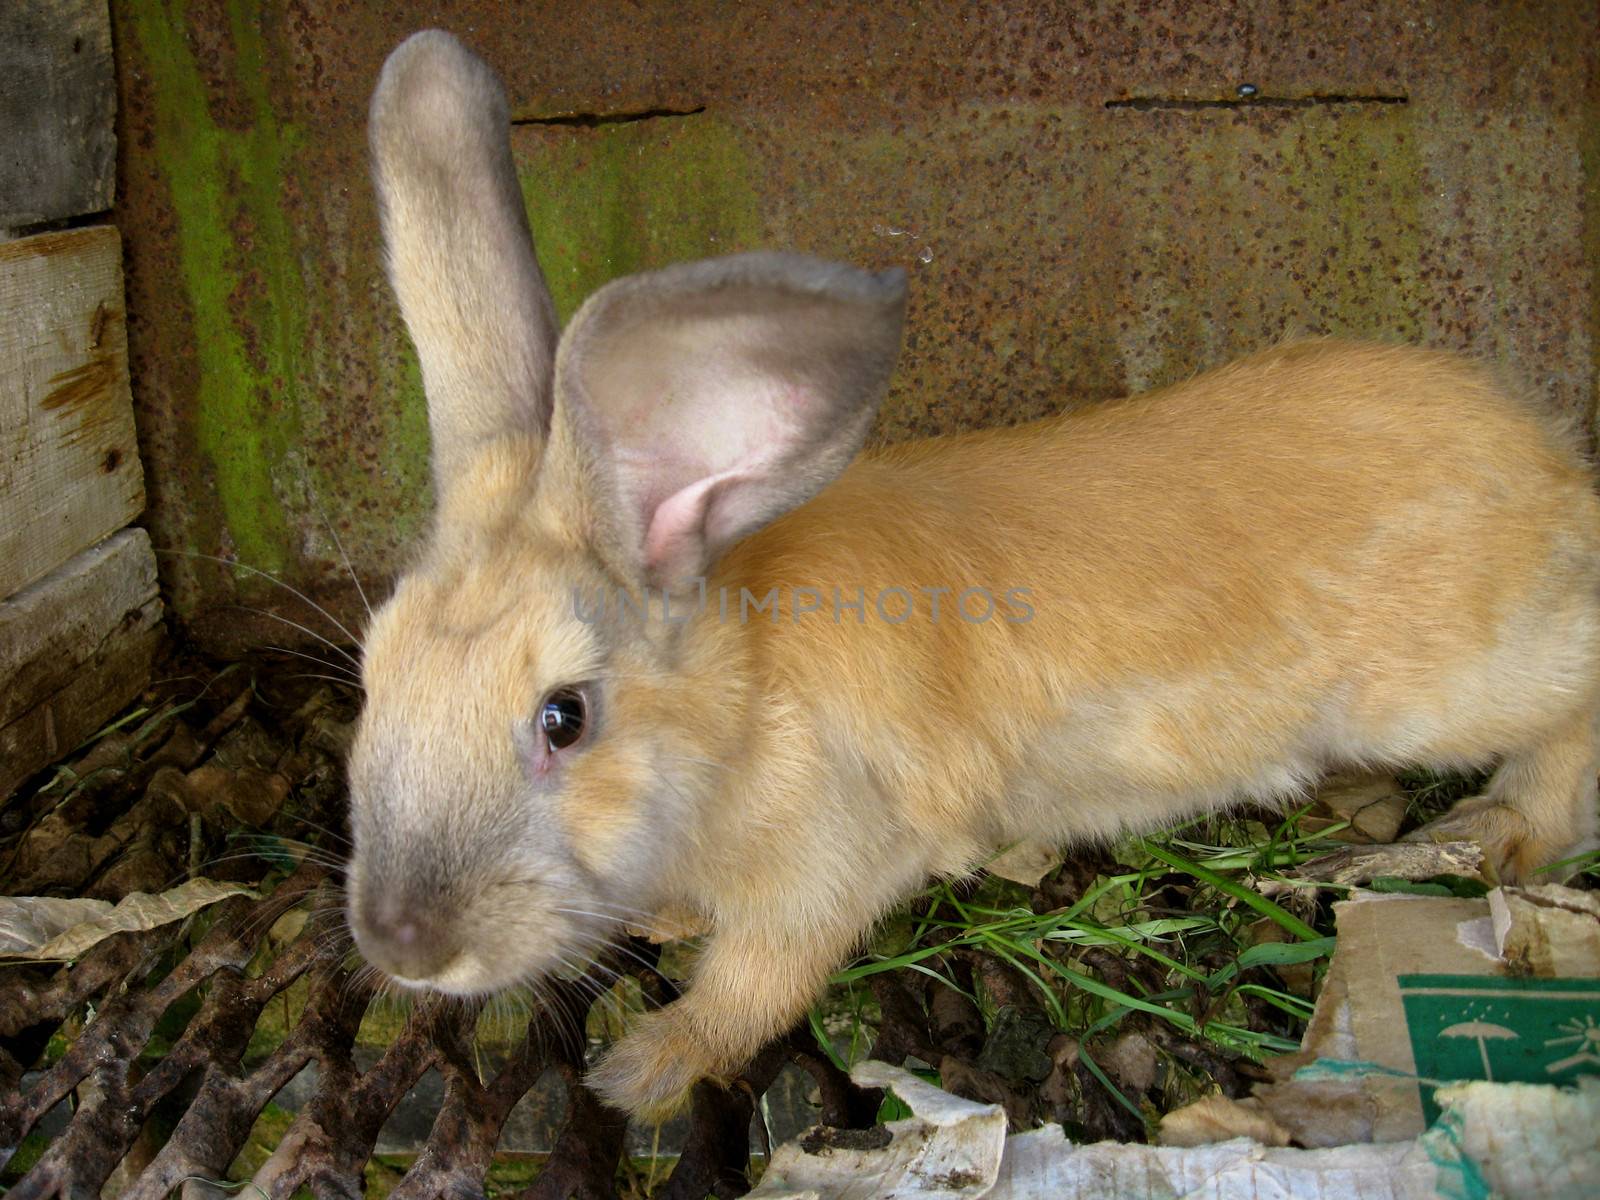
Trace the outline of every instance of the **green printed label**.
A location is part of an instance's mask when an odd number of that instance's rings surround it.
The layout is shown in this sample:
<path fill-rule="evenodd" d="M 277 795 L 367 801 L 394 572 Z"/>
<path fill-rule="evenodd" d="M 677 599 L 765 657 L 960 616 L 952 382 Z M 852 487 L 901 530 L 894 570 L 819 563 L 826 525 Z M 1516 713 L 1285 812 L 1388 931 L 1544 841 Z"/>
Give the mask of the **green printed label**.
<path fill-rule="evenodd" d="M 1531 979 L 1453 975 L 1401 975 L 1398 980 L 1419 1082 L 1425 1123 L 1431 1125 L 1441 1113 L 1433 1098 L 1435 1086 L 1463 1080 L 1571 1085 L 1580 1075 L 1600 1075 L 1600 979 Z"/>

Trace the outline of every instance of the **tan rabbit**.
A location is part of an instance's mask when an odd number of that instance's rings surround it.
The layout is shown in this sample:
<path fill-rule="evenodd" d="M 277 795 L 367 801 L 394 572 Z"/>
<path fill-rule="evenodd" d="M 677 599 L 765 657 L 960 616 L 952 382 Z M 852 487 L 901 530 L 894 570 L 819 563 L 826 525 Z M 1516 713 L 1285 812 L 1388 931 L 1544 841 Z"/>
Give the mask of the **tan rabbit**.
<path fill-rule="evenodd" d="M 857 454 L 898 355 L 905 280 L 767 252 L 686 264 L 613 282 L 591 297 L 558 340 L 509 155 L 505 98 L 490 71 L 448 35 L 430 31 L 393 52 L 372 101 L 371 137 L 392 281 L 420 355 L 429 403 L 438 509 L 428 546 L 371 625 L 363 665 L 368 698 L 353 756 L 349 921 L 367 958 L 406 985 L 469 996 L 529 982 L 583 960 L 625 923 L 667 910 L 698 913 L 711 932 L 685 996 L 640 1020 L 590 1076 L 605 1098 L 631 1112 L 662 1112 L 698 1078 L 729 1073 L 798 1018 L 875 919 L 935 874 L 961 872 L 1015 839 L 1073 843 L 1300 793 L 1331 768 L 1499 765 L 1486 792 L 1445 819 L 1451 831 L 1480 838 L 1512 879 L 1593 839 L 1600 697 L 1600 514 L 1589 473 L 1554 424 L 1460 357 L 1324 341 L 1275 349 L 1162 391 L 1039 422 Z"/>

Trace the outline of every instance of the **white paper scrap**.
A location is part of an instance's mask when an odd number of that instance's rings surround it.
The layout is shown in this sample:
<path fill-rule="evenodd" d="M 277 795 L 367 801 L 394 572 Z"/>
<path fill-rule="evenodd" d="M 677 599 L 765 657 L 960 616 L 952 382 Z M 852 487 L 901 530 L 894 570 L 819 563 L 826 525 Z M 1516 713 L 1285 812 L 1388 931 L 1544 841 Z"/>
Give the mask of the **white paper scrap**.
<path fill-rule="evenodd" d="M 888 1144 L 872 1148 L 867 1130 L 856 1148 L 831 1146 L 813 1136 L 779 1147 L 752 1200 L 1281 1200 L 1489 1200 L 1591 1200 L 1600 1194 L 1600 1079 L 1582 1078 L 1576 1088 L 1475 1082 L 1442 1088 L 1437 1095 L 1444 1115 L 1416 1140 L 1315 1149 L 1270 1148 L 1246 1138 L 1194 1148 L 1110 1143 L 1075 1145 L 1054 1125 L 1007 1138 L 1003 1110 L 954 1097 L 901 1069 L 869 1061 L 852 1072 L 860 1085 L 890 1087 L 913 1111 L 913 1117 L 887 1125 Z"/>

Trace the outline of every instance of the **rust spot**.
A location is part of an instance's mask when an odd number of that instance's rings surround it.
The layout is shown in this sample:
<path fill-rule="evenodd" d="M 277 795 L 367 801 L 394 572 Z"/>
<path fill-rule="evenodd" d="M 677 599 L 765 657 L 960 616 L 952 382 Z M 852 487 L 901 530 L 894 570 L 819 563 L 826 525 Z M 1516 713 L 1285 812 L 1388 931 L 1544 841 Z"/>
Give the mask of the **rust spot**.
<path fill-rule="evenodd" d="M 110 474 L 116 471 L 122 463 L 124 456 L 122 450 L 114 447 L 107 450 L 101 462 L 101 469 L 103 473 Z"/>
<path fill-rule="evenodd" d="M 116 379 L 116 366 L 110 355 L 97 355 L 79 366 L 57 374 L 51 378 L 52 389 L 41 403 L 41 408 L 48 410 L 84 406 L 109 397 Z"/>

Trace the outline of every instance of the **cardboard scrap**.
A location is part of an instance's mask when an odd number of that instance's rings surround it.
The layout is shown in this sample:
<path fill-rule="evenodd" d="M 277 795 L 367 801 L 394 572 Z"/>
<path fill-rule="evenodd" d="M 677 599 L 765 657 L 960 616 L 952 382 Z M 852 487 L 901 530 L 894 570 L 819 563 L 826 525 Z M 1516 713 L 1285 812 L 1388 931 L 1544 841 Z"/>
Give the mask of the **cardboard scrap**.
<path fill-rule="evenodd" d="M 1271 1064 L 1277 1082 L 1258 1086 L 1248 1105 L 1288 1128 L 1299 1145 L 1323 1147 L 1359 1142 L 1404 1140 L 1419 1135 L 1440 1113 L 1437 1091 L 1444 1084 L 1475 1079 L 1572 1085 L 1582 1076 L 1600 1076 L 1600 905 L 1592 894 L 1554 885 L 1494 889 L 1485 900 L 1369 894 L 1335 905 L 1339 944 L 1299 1052 Z"/>
<path fill-rule="evenodd" d="M 1361 1144 L 1322 1149 L 1271 1148 L 1244 1137 L 1201 1147 L 1071 1143 L 1057 1124 L 1007 1138 L 1001 1108 L 961 1100 L 898 1068 L 868 1061 L 852 1074 L 863 1085 L 891 1087 L 913 1110 L 914 1117 L 887 1125 L 890 1143 L 876 1148 L 826 1149 L 814 1135 L 779 1148 L 751 1200 L 864 1200 L 868 1197 L 1007 1200 L 1267 1200 L 1486 1200 L 1495 1195 L 1534 1200 L 1588 1200 L 1600 1192 L 1600 1079 L 1584 1077 L 1576 1088 L 1536 1085 L 1473 1083 L 1440 1089 L 1441 1118 L 1418 1138 L 1376 1145 Z"/>
<path fill-rule="evenodd" d="M 0 897 L 0 960 L 73 961 L 99 942 L 119 932 L 148 930 L 178 920 L 230 896 L 255 893 L 244 884 L 194 879 L 161 894 L 133 892 L 114 905 L 105 900 L 40 897 Z"/>
<path fill-rule="evenodd" d="M 1497 889 L 1489 895 L 1490 916 L 1497 954 L 1522 973 L 1540 977 L 1600 975 L 1600 894 L 1551 885 L 1541 885 L 1520 889 Z"/>

